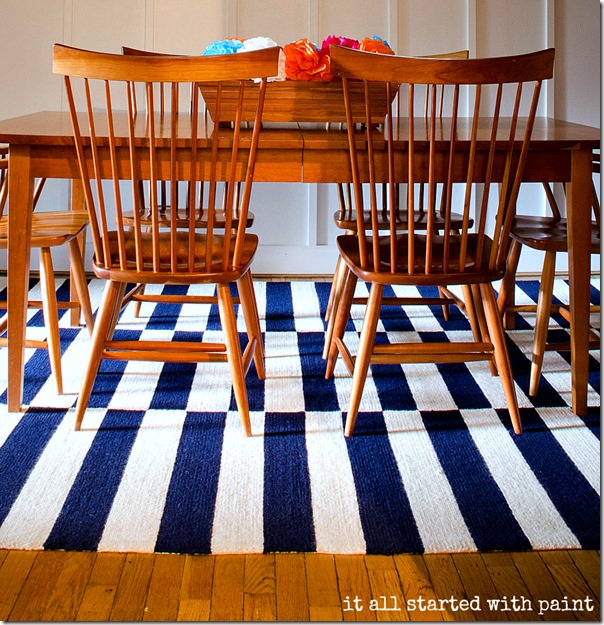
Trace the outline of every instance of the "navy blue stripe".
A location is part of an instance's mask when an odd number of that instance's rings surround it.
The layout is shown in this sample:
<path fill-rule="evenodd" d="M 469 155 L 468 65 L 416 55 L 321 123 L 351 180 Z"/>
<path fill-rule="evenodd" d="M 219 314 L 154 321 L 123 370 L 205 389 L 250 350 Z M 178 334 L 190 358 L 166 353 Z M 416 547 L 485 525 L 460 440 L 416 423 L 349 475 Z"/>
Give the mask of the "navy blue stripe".
<path fill-rule="evenodd" d="M 89 408 L 107 408 L 109 405 L 125 371 L 128 363 L 126 361 L 110 360 L 102 360 L 93 387 L 88 404 Z M 126 330 L 117 329 L 114 335 L 114 340 L 139 340 L 142 331 Z"/>
<path fill-rule="evenodd" d="M 592 388 L 600 395 L 601 383 L 601 363 L 590 353 L 588 357 L 588 385 Z M 571 353 L 567 351 L 568 352 L 558 352 L 561 356 L 568 364 L 570 369 L 571 363 Z M 541 385 L 544 380 L 543 375 L 540 381 L 539 392 L 541 392 Z M 547 351 L 544 358 L 547 358 Z"/>
<path fill-rule="evenodd" d="M 332 284 L 331 282 L 315 282 L 314 285 L 317 296 L 319 302 L 320 314 L 322 319 L 324 320 Z"/>
<path fill-rule="evenodd" d="M 295 325 L 291 287 L 291 283 L 287 282 L 266 282 L 266 314 L 265 319 L 267 332 L 288 331 L 295 331 Z"/>
<path fill-rule="evenodd" d="M 354 436 L 348 437 L 346 441 L 356 488 L 360 516 L 368 554 L 416 553 L 423 553 L 423 547 L 417 527 L 389 440 L 382 413 L 359 413 Z"/>
<path fill-rule="evenodd" d="M 398 306 L 385 305 L 381 307 L 380 318 L 381 324 L 387 332 L 401 332 L 406 331 L 413 332 L 414 328 L 413 324 L 405 311 L 404 307 Z M 391 286 L 386 286 L 383 293 L 383 297 L 395 297 L 395 293 Z"/>
<path fill-rule="evenodd" d="M 226 415 L 222 413 L 207 413 L 196 412 L 187 414 L 184 424 L 156 543 L 155 550 L 159 552 L 184 553 L 210 553 L 213 522 L 223 442 Z"/>
<path fill-rule="evenodd" d="M 155 388 L 154 394 L 149 406 L 150 409 L 162 409 L 183 410 L 187 408 L 189 396 L 197 368 L 195 363 L 176 363 L 168 362 L 163 365 L 162 370 Z"/>
<path fill-rule="evenodd" d="M 449 331 L 469 331 L 471 328 L 467 318 L 455 304 L 449 305 L 449 321 L 445 320 L 442 307 L 441 305 L 430 305 L 429 308 L 432 314 L 444 330 Z M 422 297 L 439 297 L 438 287 L 432 286 L 419 286 L 418 291 Z"/>
<path fill-rule="evenodd" d="M 47 540 L 44 545 L 45 549 L 86 550 L 95 550 L 98 546 L 107 518 L 120 483 L 143 417 L 145 412 L 108 410 L 86 456 L 60 513 Z"/>
<path fill-rule="evenodd" d="M 529 398 L 530 372 L 531 367 L 530 354 L 524 354 L 520 348 L 510 337 L 506 335 L 506 343 L 507 347 L 514 379 L 515 381 L 535 407 L 564 407 L 567 405 L 564 399 L 544 377 L 541 378 L 538 395 Z"/>
<path fill-rule="evenodd" d="M 27 405 L 31 404 L 51 375 L 49 356 L 47 349 L 37 349 L 27 361 L 24 367 L 24 380 L 22 404 Z M 60 334 L 61 342 L 61 354 L 65 351 L 77 336 L 80 330 L 73 328 L 61 328 Z M 0 394 L 0 404 L 7 404 L 7 389 Z M 54 378 L 50 381 L 54 385 Z"/>
<path fill-rule="evenodd" d="M 264 552 L 296 551 L 311 552 L 316 550 L 311 500 L 311 491 L 305 435 L 305 413 L 281 414 L 267 413 L 265 419 L 264 452 L 265 456 L 264 477 Z"/>
<path fill-rule="evenodd" d="M 22 417 L 0 448 L 0 465 L 1 469 L 0 490 L 0 524 L 4 521 L 11 508 L 48 443 L 65 415 L 65 411 L 57 411 L 34 409 L 30 409 Z"/>
<path fill-rule="evenodd" d="M 478 409 L 490 407 L 490 403 L 465 363 L 449 363 L 445 364 L 437 364 L 437 368 L 443 379 L 456 405 L 460 409 Z M 488 370 L 488 365 L 485 360 L 482 364 Z"/>
<path fill-rule="evenodd" d="M 409 386 L 401 365 L 371 365 L 371 373 L 378 395 L 381 406 L 383 410 L 413 410 L 417 409 L 417 405 Z M 376 343 L 381 341 L 388 342 L 385 339 L 385 333 L 378 333 L 376 337 Z"/>
<path fill-rule="evenodd" d="M 146 329 L 161 330 L 174 330 L 180 313 L 182 309 L 182 304 L 175 303 L 157 302 L 152 313 L 147 322 Z M 189 289 L 188 285 L 165 285 L 160 293 L 163 295 L 186 295 Z"/>
<path fill-rule="evenodd" d="M 592 284 L 590 284 L 590 303 L 593 305 L 600 305 L 601 298 L 601 294 L 599 289 L 597 288 Z"/>
<path fill-rule="evenodd" d="M 600 527 L 600 497 L 569 457 L 534 409 L 525 409 L 522 414 L 523 428 L 523 436 L 513 436 L 514 441 L 522 453 L 534 474 L 546 491 L 559 513 L 585 549 L 600 549 L 600 540 L 596 528 Z M 564 483 L 564 488 L 559 487 Z"/>
<path fill-rule="evenodd" d="M 245 380 L 248 399 L 248 406 L 250 411 L 263 411 L 265 406 L 264 402 L 265 392 L 265 381 L 258 378 L 254 362 L 253 361 L 247 373 Z M 246 333 L 239 333 L 239 340 L 242 352 L 242 354 L 248 343 L 248 338 Z M 231 392 L 229 410 L 236 411 L 238 410 L 234 393 L 232 387 Z"/>
<path fill-rule="evenodd" d="M 326 362 L 322 358 L 322 353 L 325 337 L 324 333 L 309 332 L 307 333 L 298 333 L 297 337 L 302 373 L 302 380 L 304 396 L 304 407 L 307 412 L 324 411 L 338 411 L 340 408 L 336 391 L 334 378 L 325 379 Z"/>
<path fill-rule="evenodd" d="M 532 549 L 530 543 L 524 534 L 474 442 L 459 411 L 435 411 L 421 413 L 424 423 L 445 474 L 450 484 L 465 522 L 479 551 Z"/>

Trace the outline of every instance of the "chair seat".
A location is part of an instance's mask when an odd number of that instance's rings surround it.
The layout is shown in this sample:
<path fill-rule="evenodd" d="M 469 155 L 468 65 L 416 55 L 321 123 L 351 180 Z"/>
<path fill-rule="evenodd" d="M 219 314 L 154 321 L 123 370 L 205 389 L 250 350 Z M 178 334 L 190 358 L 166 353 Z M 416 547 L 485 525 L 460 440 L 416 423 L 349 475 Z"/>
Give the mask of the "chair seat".
<path fill-rule="evenodd" d="M 240 261 L 236 267 L 232 267 L 232 245 L 228 268 L 224 269 L 221 252 L 222 248 L 221 240 L 225 238 L 220 235 L 213 236 L 211 241 L 212 271 L 205 270 L 205 256 L 208 244 L 208 238 L 205 233 L 195 232 L 195 247 L 197 260 L 190 267 L 188 254 L 189 232 L 177 231 L 176 241 L 172 241 L 170 232 L 161 231 L 159 235 L 159 255 L 162 260 L 157 268 L 153 266 L 153 241 L 151 233 L 141 233 L 143 266 L 137 269 L 135 239 L 134 234 L 129 231 L 124 233 L 126 256 L 126 268 L 120 267 L 118 236 L 118 232 L 112 231 L 109 235 L 109 248 L 111 252 L 112 267 L 108 269 L 99 266 L 93 260 L 93 270 L 98 277 L 121 282 L 135 281 L 139 283 L 167 283 L 190 284 L 208 282 L 234 282 L 249 269 L 258 245 L 258 238 L 256 234 L 246 233 Z M 176 250 L 176 266 L 172 267 L 170 257 L 171 246 Z M 136 271 L 136 280 L 132 275 Z"/>
<path fill-rule="evenodd" d="M 355 210 L 343 210 L 339 209 L 333 213 L 334 222 L 339 229 L 350 231 L 356 231 L 357 226 Z M 417 211 L 414 215 L 414 224 L 416 228 L 425 229 L 428 218 L 428 213 L 424 211 Z M 397 230 L 407 230 L 409 221 L 407 210 L 402 210 L 398 212 L 396 224 L 397 224 Z M 390 229 L 390 222 L 388 212 L 378 211 L 378 218 L 376 222 L 381 229 L 386 230 Z M 463 222 L 463 216 L 459 213 L 452 213 L 449 225 L 450 229 L 457 229 L 461 227 Z M 437 211 L 434 216 L 434 221 L 436 228 L 441 230 L 445 228 L 445 218 Z M 366 221 L 369 223 L 370 219 L 368 215 Z"/>
<path fill-rule="evenodd" d="M 408 260 L 408 247 L 409 237 L 401 236 L 397 238 L 397 266 L 390 272 L 390 266 L 383 262 L 377 270 L 362 268 L 360 260 L 358 238 L 353 233 L 337 236 L 337 243 L 341 256 L 354 273 L 362 280 L 384 284 L 417 285 L 427 284 L 439 286 L 462 284 L 485 283 L 485 276 L 490 280 L 497 280 L 502 276 L 503 270 L 490 271 L 484 266 L 477 268 L 476 263 L 477 236 L 470 234 L 467 241 L 466 259 L 462 271 L 459 264 L 460 236 L 451 234 L 447 242 L 449 261 L 448 267 L 443 272 L 443 261 L 445 249 L 445 237 L 432 237 L 432 252 L 431 273 L 425 274 L 425 261 L 426 237 L 421 234 L 414 235 L 415 259 L 414 273 L 409 273 Z M 390 237 L 380 237 L 381 258 L 387 258 L 390 247 Z M 487 238 L 483 255 L 483 265 L 487 264 L 491 246 L 491 240 Z M 368 265 L 372 266 L 372 254 L 373 238 L 367 237 Z"/>
<path fill-rule="evenodd" d="M 189 211 L 185 208 L 178 208 L 176 218 L 178 228 L 188 228 L 189 224 Z M 159 211 L 160 226 L 170 227 L 172 218 L 172 211 L 169 206 Z M 198 228 L 207 228 L 208 221 L 207 214 L 207 210 L 202 211 L 198 211 L 195 219 L 195 223 Z M 216 212 L 216 217 L 214 221 L 214 228 L 224 229 L 224 225 L 226 222 L 226 213 L 222 209 Z M 139 215 L 140 221 L 143 226 L 152 226 L 151 212 L 147 209 Z M 134 215 L 132 211 L 128 212 L 124 210 L 123 220 L 126 225 L 132 225 L 134 222 Z M 246 227 L 251 227 L 254 221 L 255 217 L 252 212 L 248 212 L 246 224 Z M 239 221 L 238 217 L 232 217 L 232 227 L 236 227 Z"/>
<path fill-rule="evenodd" d="M 32 230 L 31 241 L 32 247 L 47 248 L 61 245 L 79 235 L 85 228 L 89 222 L 88 213 L 84 211 L 69 211 L 58 211 L 34 213 L 32 217 Z M 0 249 L 6 249 L 8 242 L 8 215 L 0 218 Z"/>
<path fill-rule="evenodd" d="M 543 251 L 562 252 L 568 252 L 568 244 L 567 223 L 566 219 L 557 220 L 551 217 L 517 216 L 514 222 L 511 233 L 511 237 L 519 242 L 532 248 Z M 591 253 L 598 253 L 600 248 L 600 235 L 598 226 L 595 222 L 591 222 Z"/>

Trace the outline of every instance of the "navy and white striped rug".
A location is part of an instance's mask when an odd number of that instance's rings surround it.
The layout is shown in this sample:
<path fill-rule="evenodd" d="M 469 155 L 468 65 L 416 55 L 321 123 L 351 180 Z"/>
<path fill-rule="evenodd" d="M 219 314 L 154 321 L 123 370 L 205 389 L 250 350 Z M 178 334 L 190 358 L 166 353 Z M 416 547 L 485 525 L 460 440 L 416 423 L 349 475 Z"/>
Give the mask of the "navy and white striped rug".
<path fill-rule="evenodd" d="M 257 295 L 266 344 L 266 381 L 257 381 L 252 368 L 248 380 L 254 437 L 244 437 L 233 401 L 227 366 L 104 362 L 81 432 L 73 432 L 73 410 L 88 352 L 87 332 L 69 327 L 67 313 L 61 318 L 65 395 L 56 395 L 45 350 L 27 350 L 24 415 L 6 413 L 6 349 L 0 351 L 0 548 L 202 553 L 244 553 L 286 551 L 343 553 L 448 552 L 600 547 L 599 353 L 591 357 L 589 415 L 581 419 L 571 412 L 568 355 L 548 353 L 538 398 L 527 398 L 532 316 L 520 317 L 509 341 L 525 432 L 519 437 L 512 433 L 499 380 L 491 377 L 485 362 L 445 365 L 375 366 L 367 383 L 354 437 L 343 437 L 343 417 L 349 396 L 350 378 L 340 362 L 333 380 L 324 380 L 322 317 L 330 284 L 305 281 L 257 283 Z M 117 329 L 121 335 L 189 340 L 202 335 L 209 341 L 219 332 L 217 309 L 192 305 L 173 307 L 145 304 L 140 321 L 127 308 Z M 467 321 L 457 310 L 446 323 L 438 307 L 412 307 L 403 311 L 385 310 L 379 327 L 381 341 L 405 334 L 411 339 L 456 340 L 471 333 Z M 518 289 L 518 301 L 535 300 L 537 283 L 524 282 Z M 28 333 L 44 335 L 40 312 L 31 312 Z M 355 307 L 347 338 L 353 344 L 363 309 Z M 99 302 L 102 283 L 91 281 L 93 305 Z M 563 300 L 568 285 L 558 280 L 555 293 Z M 558 334 L 566 332 L 563 320 L 554 319 Z M 599 281 L 591 291 L 599 303 Z M 31 298 L 36 298 L 37 284 L 32 283 Z M 65 298 L 66 283 L 58 291 Z"/>

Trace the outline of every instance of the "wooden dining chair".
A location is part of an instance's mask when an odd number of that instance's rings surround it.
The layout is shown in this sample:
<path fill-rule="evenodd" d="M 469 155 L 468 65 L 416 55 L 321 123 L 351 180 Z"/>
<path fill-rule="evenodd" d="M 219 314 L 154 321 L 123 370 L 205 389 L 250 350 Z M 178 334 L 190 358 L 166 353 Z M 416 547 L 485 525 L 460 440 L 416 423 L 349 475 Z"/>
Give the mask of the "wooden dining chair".
<path fill-rule="evenodd" d="M 80 245 L 78 239 L 88 226 L 88 215 L 86 211 L 66 211 L 34 212 L 32 218 L 31 247 L 39 249 L 40 257 L 40 284 L 42 300 L 28 300 L 28 308 L 42 308 L 47 336 L 46 340 L 26 339 L 25 346 L 29 347 L 48 350 L 51 369 L 59 395 L 63 392 L 63 386 L 59 321 L 59 310 L 68 309 L 83 313 L 84 321 L 91 334 L 94 322 Z M 57 301 L 54 269 L 52 257 L 52 248 L 67 244 L 73 282 L 78 301 Z M 8 249 L 8 216 L 4 211 L 9 203 L 8 172 L 10 161 L 7 148 L 0 146 L 0 249 Z M 7 311 L 0 320 L 0 335 L 5 333 L 8 326 L 10 310 L 6 301 L 0 301 L 0 308 Z M 33 205 L 35 210 L 46 179 L 38 179 L 33 194 Z M 8 345 L 8 339 L 0 336 L 0 346 Z"/>
<path fill-rule="evenodd" d="M 355 234 L 357 226 L 356 212 L 354 207 L 352 183 L 337 183 L 338 207 L 333 216 L 335 226 L 347 234 Z M 422 300 L 422 305 L 438 304 L 442 306 L 444 318 L 449 320 L 449 309 L 451 304 L 456 304 L 461 310 L 465 310 L 465 302 L 443 285 L 439 290 L 439 296 L 430 300 Z M 325 320 L 328 324 L 333 308 L 333 304 L 341 292 L 345 270 L 342 258 L 338 256 L 325 314 Z M 395 187 L 395 210 L 396 229 L 400 231 L 407 230 L 409 214 L 406 205 L 407 196 L 402 184 Z M 414 211 L 414 228 L 418 230 L 426 227 L 429 210 L 425 193 L 426 187 L 425 183 L 417 183 L 418 210 Z M 381 204 L 377 212 L 377 224 L 379 228 L 386 231 L 390 230 L 390 218 L 387 199 L 387 185 L 382 185 L 378 198 Z M 431 88 L 435 89 L 438 102 L 438 114 L 442 116 L 445 92 L 441 85 L 434 85 L 425 91 L 424 114 L 427 115 Z M 467 49 L 435 55 L 425 55 L 430 58 L 468 59 L 470 54 Z M 444 227 L 444 208 L 446 197 L 441 191 L 439 206 L 432 217 L 440 227 Z M 383 303 L 397 306 L 413 304 L 411 298 L 391 297 L 383 299 Z M 454 213 L 450 216 L 449 227 L 456 229 L 461 225 L 462 214 Z M 327 358 L 331 339 L 328 326 L 324 348 L 323 359 Z M 367 297 L 354 297 L 353 304 L 366 304 Z M 396 101 L 400 108 L 400 99 Z"/>
<path fill-rule="evenodd" d="M 161 180 L 158 183 L 158 196 L 160 227 L 165 226 L 169 228 L 172 209 L 171 200 L 177 205 L 177 220 L 181 223 L 188 223 L 189 207 L 192 182 L 176 184 L 176 194 L 172 194 L 169 187 L 169 181 Z M 195 211 L 196 224 L 199 229 L 206 230 L 208 223 L 208 211 L 205 200 L 208 196 L 220 194 L 222 201 L 221 208 L 214 213 L 214 228 L 226 225 L 227 201 L 229 196 L 228 181 L 214 181 L 215 189 L 209 189 L 211 182 L 196 181 L 193 193 L 198 196 Z M 124 305 L 134 301 L 134 316 L 139 318 L 142 302 L 182 304 L 191 303 L 207 303 L 207 298 L 189 294 L 158 294 L 146 292 L 144 283 L 129 290 L 124 297 Z M 142 224 L 152 227 L 152 212 L 150 208 L 148 185 L 140 182 L 140 195 L 139 218 Z M 145 50 L 122 45 L 122 54 L 129 56 L 172 56 L 176 57 L 180 55 Z M 167 94 L 167 83 L 156 88 L 160 111 L 165 110 Z M 231 228 L 237 229 L 239 203 L 237 199 L 230 208 Z M 124 222 L 131 227 L 134 222 L 133 211 L 124 211 Z M 254 220 L 254 214 L 248 210 L 247 219 L 247 228 L 252 227 Z M 235 194 L 241 194 L 241 181 L 236 181 L 235 186 Z M 188 88 L 190 99 L 195 85 L 191 84 Z M 239 298 L 234 296 L 234 302 L 239 304 Z M 136 106 L 136 93 L 133 100 Z M 203 102 L 206 115 L 207 110 Z"/>
<path fill-rule="evenodd" d="M 259 379 L 264 377 L 263 344 L 250 269 L 258 244 L 258 237 L 246 230 L 267 79 L 277 73 L 279 47 L 232 55 L 200 57 L 157 57 L 104 54 L 55 45 L 53 71 L 64 76 L 72 122 L 80 175 L 84 188 L 94 247 L 93 270 L 96 276 L 107 281 L 92 340 L 91 355 L 76 409 L 76 429 L 80 428 L 102 359 L 147 360 L 166 362 L 229 362 L 235 398 L 245 434 L 252 434 L 245 377 L 253 359 Z M 145 340 L 114 340 L 114 330 L 127 284 L 216 284 L 219 314 L 224 338 L 222 343 Z M 198 199 L 191 191 L 189 217 L 183 224 L 172 211 L 168 228 L 161 221 L 157 189 L 159 180 L 168 180 L 174 196 L 177 180 L 191 182 L 191 190 L 201 180 L 209 183 L 207 231 L 199 232 L 195 216 Z M 217 83 L 219 96 L 209 118 L 200 113 L 200 89 L 193 88 L 192 110 L 179 111 L 179 91 L 192 83 L 199 85 L 207 81 Z M 149 183 L 152 219 L 151 231 L 134 210 L 134 226 L 125 225 L 123 216 L 130 198 L 130 209 L 140 206 L 140 181 Z M 221 201 L 212 192 L 218 180 L 226 180 L 229 186 L 228 207 L 238 202 L 240 217 L 234 229 L 228 211 L 224 226 L 216 223 Z M 238 83 L 239 98 L 231 128 L 222 126 L 221 88 L 226 81 Z M 249 339 L 242 353 L 230 287 L 233 283 L 237 286 Z M 256 103 L 252 125 L 248 128 L 241 123 L 244 93 L 253 92 Z M 154 86 L 170 84 L 165 111 L 160 111 Z M 141 111 L 134 109 L 134 93 L 138 88 L 144 96 L 137 99 L 145 108 Z M 111 192 L 100 182 L 106 176 L 112 180 Z M 77 102 L 86 102 L 86 112 L 78 113 Z M 243 182 L 240 196 L 234 193 L 238 181 Z M 127 198 L 123 178 L 129 181 Z M 127 111 L 120 110 L 122 101 Z M 95 104 L 94 96 L 102 98 Z M 76 88 L 83 87 L 83 95 Z"/>
<path fill-rule="evenodd" d="M 339 354 L 352 375 L 352 388 L 344 434 L 352 435 L 370 363 L 395 364 L 422 362 L 440 363 L 485 360 L 493 362 L 500 377 L 514 432 L 520 433 L 522 428 L 510 363 L 492 283 L 503 276 L 510 232 L 542 83 L 553 74 L 554 49 L 518 56 L 484 59 L 430 59 L 371 54 L 331 45 L 331 72 L 342 79 L 347 118 L 348 145 L 357 219 L 357 233 L 338 235 L 337 245 L 346 267 L 344 286 L 334 309 L 335 320 L 325 377 L 331 377 Z M 478 339 L 471 342 L 421 343 L 378 343 L 375 339 L 385 285 L 439 286 L 460 284 L 466 302 L 480 302 L 484 315 Z M 386 82 L 387 91 L 397 88 L 408 100 L 408 118 L 392 121 L 392 112 L 387 116 L 384 132 L 373 129 L 371 111 L 372 103 L 365 88 L 365 123 L 362 130 L 354 129 L 348 91 L 351 81 Z M 437 185 L 443 182 L 445 190 L 444 227 L 437 226 L 435 219 L 429 217 L 424 229 L 415 229 L 413 218 L 408 218 L 408 229 L 402 233 L 396 229 L 396 187 L 401 180 L 408 183 L 407 210 L 420 210 L 415 195 L 415 182 L 427 181 L 428 213 L 433 215 L 437 200 Z M 343 339 L 349 316 L 355 288 L 359 278 L 370 285 L 357 353 L 354 357 Z M 429 85 L 442 85 L 451 91 L 446 111 L 440 116 L 435 90 L 430 93 L 427 116 L 415 117 L 416 102 Z M 391 223 L 389 232 L 381 232 L 378 220 L 378 185 L 385 181 Z M 456 201 L 464 218 L 456 233 L 448 225 Z M 465 183 L 462 198 L 452 193 L 453 184 Z M 498 190 L 497 180 L 504 181 L 494 207 L 491 201 Z M 367 208 L 363 191 L 363 184 L 370 186 Z M 518 128 L 521 111 L 523 116 L 522 132 Z M 470 120 L 464 117 L 464 110 L 472 111 Z M 473 226 L 469 226 L 474 202 Z"/>
<path fill-rule="evenodd" d="M 568 303 L 553 304 L 553 294 L 556 260 L 558 253 L 568 253 L 568 241 L 567 220 L 563 218 L 552 187 L 549 183 L 543 183 L 546 198 L 551 214 L 546 216 L 526 215 L 516 215 L 511 231 L 511 243 L 508 255 L 506 272 L 502 280 L 498 296 L 498 306 L 505 327 L 512 330 L 515 326 L 514 318 L 516 313 L 536 312 L 536 316 L 529 387 L 529 396 L 535 396 L 538 391 L 545 351 L 570 351 L 570 342 L 547 342 L 549 323 L 552 313 L 560 313 L 570 324 L 571 318 Z M 544 252 L 544 259 L 539 281 L 539 292 L 537 305 L 516 305 L 514 295 L 518 265 L 523 246 Z M 588 226 L 591 231 L 591 255 L 600 254 L 601 247 L 600 228 L 600 204 L 593 180 L 591 190 L 593 221 Z M 600 350 L 600 335 L 594 329 L 590 328 L 589 350 Z M 592 166 L 594 174 L 600 174 L 600 153 L 594 153 Z M 600 312 L 600 306 L 592 306 L 592 313 Z"/>

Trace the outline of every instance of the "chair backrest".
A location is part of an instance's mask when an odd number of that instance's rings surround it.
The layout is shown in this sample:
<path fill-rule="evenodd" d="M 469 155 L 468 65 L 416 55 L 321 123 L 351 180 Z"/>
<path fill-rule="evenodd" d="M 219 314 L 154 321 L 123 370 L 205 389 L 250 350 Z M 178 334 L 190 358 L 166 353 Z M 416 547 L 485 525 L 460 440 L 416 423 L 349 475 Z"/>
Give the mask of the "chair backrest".
<path fill-rule="evenodd" d="M 346 113 L 350 111 L 348 92 L 350 81 L 387 82 L 388 97 L 394 88 L 407 100 L 408 116 L 394 118 L 391 111 L 380 130 L 366 122 L 362 131 L 355 130 L 349 115 L 347 126 L 352 179 L 354 188 L 360 261 L 366 270 L 426 274 L 502 269 L 505 262 L 509 235 L 538 102 L 542 81 L 553 76 L 554 49 L 519 56 L 484 59 L 413 58 L 368 53 L 331 45 L 331 73 L 342 78 Z M 407 182 L 408 232 L 401 235 L 408 239 L 404 258 L 399 258 L 394 221 L 396 184 Z M 378 245 L 377 185 L 385 180 L 388 185 L 388 206 L 392 216 L 388 245 Z M 415 233 L 412 212 L 426 209 L 418 206 L 415 188 L 417 182 L 427 182 L 427 223 L 421 233 Z M 454 204 L 459 202 L 464 224 L 456 233 L 451 232 L 446 222 Z M 445 193 L 444 211 L 445 227 L 439 231 L 431 218 L 438 204 L 437 197 Z M 363 209 L 364 200 L 361 185 L 369 182 L 370 189 L 367 214 Z M 371 119 L 371 101 L 365 88 L 366 119 Z M 463 192 L 454 198 L 453 186 L 463 182 Z M 437 97 L 437 86 L 450 90 L 444 98 Z M 491 209 L 491 198 L 498 190 L 501 186 L 495 209 Z M 422 110 L 426 89 L 430 91 L 426 112 Z M 433 254 L 437 245 L 444 250 L 443 256 Z M 511 111 L 504 117 L 502 111 L 509 102 Z"/>
<path fill-rule="evenodd" d="M 338 186 L 338 198 L 340 211 L 343 217 L 349 219 L 353 213 L 352 196 L 352 191 L 350 185 L 341 183 Z M 438 109 L 440 118 L 442 115 L 444 100 L 445 90 L 443 85 L 433 85 L 425 90 L 424 115 L 428 115 L 431 91 L 435 91 L 439 104 Z M 469 58 L 469 50 L 456 50 L 458 51 L 447 52 L 434 55 L 423 55 L 427 58 L 436 58 L 465 59 Z M 396 206 L 402 210 L 406 210 L 406 203 L 400 193 L 400 189 L 396 188 Z M 418 187 L 418 203 L 419 207 L 424 207 L 424 197 L 425 185 L 421 183 Z M 383 185 L 382 192 L 382 212 L 387 214 L 387 189 Z M 397 115 L 401 116 L 401 98 L 400 96 L 395 99 L 397 107 Z M 445 195 L 441 194 L 441 204 L 444 204 Z"/>
<path fill-rule="evenodd" d="M 153 56 L 125 56 L 80 50 L 56 44 L 54 50 L 53 72 L 64 76 L 80 172 L 90 217 L 96 269 L 117 270 L 135 275 L 145 273 L 148 281 L 156 274 L 189 274 L 222 272 L 237 268 L 241 260 L 266 87 L 266 78 L 277 73 L 279 47 L 232 55 L 197 57 Z M 207 245 L 201 245 L 195 231 L 195 210 L 190 210 L 189 224 L 183 225 L 174 212 L 168 229 L 164 220 L 160 225 L 157 183 L 167 179 L 174 194 L 177 181 L 226 181 L 231 189 L 228 200 L 229 206 L 237 203 L 240 217 L 233 232 L 229 223 L 214 227 L 221 197 L 207 198 Z M 192 89 L 190 113 L 179 112 L 179 91 L 182 86 L 199 85 L 208 81 L 221 85 L 224 81 L 238 81 L 241 104 L 245 90 L 255 90 L 257 104 L 254 122 L 248 129 L 240 122 L 241 108 L 230 127 L 221 127 L 221 100 L 217 98 L 211 121 L 200 112 L 200 88 Z M 140 181 L 149 181 L 152 222 L 150 230 L 137 219 L 138 211 L 134 211 L 134 227 L 126 229 L 123 219 L 124 211 L 140 204 Z M 155 86 L 169 83 L 170 95 L 161 111 L 158 105 Z M 77 111 L 78 89 L 83 89 L 84 112 Z M 243 192 L 238 196 L 235 192 L 237 181 L 244 181 Z M 134 103 L 137 89 L 145 96 L 137 98 L 142 111 L 137 110 Z M 130 182 L 130 198 L 124 191 L 124 178 Z M 197 206 L 192 184 L 189 205 Z M 115 216 L 111 215 L 110 203 L 114 205 Z M 113 184 L 102 184 L 108 178 Z"/>

